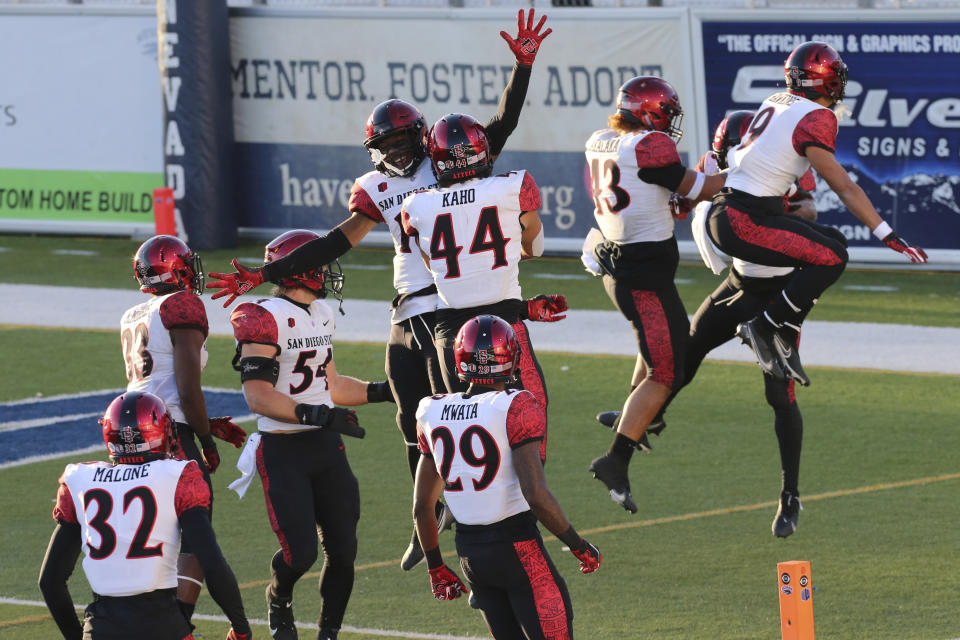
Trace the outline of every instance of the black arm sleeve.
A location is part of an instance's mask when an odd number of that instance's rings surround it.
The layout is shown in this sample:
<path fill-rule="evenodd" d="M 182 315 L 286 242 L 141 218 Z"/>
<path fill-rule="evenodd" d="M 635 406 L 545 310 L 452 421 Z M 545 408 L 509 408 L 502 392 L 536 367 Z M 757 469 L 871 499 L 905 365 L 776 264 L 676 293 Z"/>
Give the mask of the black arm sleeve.
<path fill-rule="evenodd" d="M 494 116 L 485 126 L 492 156 L 498 156 L 502 150 L 508 138 L 517 126 L 527 93 L 532 67 L 524 66 L 515 63 L 510 79 L 501 96 L 497 112 Z"/>
<path fill-rule="evenodd" d="M 641 167 L 638 172 L 638 176 L 644 183 L 659 185 L 675 193 L 686 174 L 686 168 L 678 162 L 673 164 L 661 167 Z"/>
<path fill-rule="evenodd" d="M 328 264 L 345 254 L 352 246 L 349 240 L 340 228 L 335 228 L 323 236 L 305 243 L 280 259 L 263 265 L 262 272 L 265 281 L 272 282 L 288 277 L 303 274 Z"/>
<path fill-rule="evenodd" d="M 67 586 L 67 582 L 73 571 L 81 551 L 81 526 L 77 523 L 59 521 L 51 536 L 41 568 L 38 583 L 42 595 L 55 622 L 66 640 L 82 640 L 82 627 L 77 615 Z"/>
<path fill-rule="evenodd" d="M 218 545 L 207 511 L 199 506 L 183 512 L 179 518 L 184 542 L 188 544 L 203 570 L 207 587 L 210 594 L 229 619 L 234 630 L 241 634 L 249 634 L 250 630 L 240 593 L 234 574 L 224 558 Z"/>

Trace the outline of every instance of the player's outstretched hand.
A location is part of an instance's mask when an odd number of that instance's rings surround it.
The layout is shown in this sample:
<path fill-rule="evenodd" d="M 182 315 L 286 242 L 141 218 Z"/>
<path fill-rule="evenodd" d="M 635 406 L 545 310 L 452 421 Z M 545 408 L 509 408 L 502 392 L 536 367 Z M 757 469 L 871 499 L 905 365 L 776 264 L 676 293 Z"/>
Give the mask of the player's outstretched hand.
<path fill-rule="evenodd" d="M 237 272 L 228 274 L 213 272 L 209 273 L 210 278 L 220 278 L 209 283 L 205 287 L 212 289 L 223 289 L 212 295 L 212 299 L 217 299 L 226 296 L 230 297 L 222 304 L 225 309 L 240 295 L 244 295 L 264 282 L 263 276 L 260 267 L 244 267 L 234 258 L 231 263 Z"/>
<path fill-rule="evenodd" d="M 238 448 L 242 447 L 247 434 L 244 429 L 231 422 L 232 416 L 225 416 L 223 417 L 209 417 L 209 422 L 211 435 L 229 443 Z"/>
<path fill-rule="evenodd" d="M 893 250 L 901 253 L 905 255 L 910 259 L 912 263 L 926 263 L 928 260 L 928 256 L 922 248 L 912 246 L 906 241 L 893 232 L 889 232 L 882 240 L 886 246 Z"/>
<path fill-rule="evenodd" d="M 221 461 L 219 453 L 215 442 L 211 434 L 206 434 L 198 437 L 201 445 L 201 454 L 204 461 L 210 474 L 214 473 L 217 469 Z"/>
<path fill-rule="evenodd" d="M 527 300 L 527 316 L 529 320 L 539 322 L 555 322 L 563 319 L 566 317 L 565 313 L 568 309 L 565 297 L 561 295 L 547 295 L 541 294 Z"/>
<path fill-rule="evenodd" d="M 506 42 L 515 56 L 518 63 L 524 66 L 532 66 L 543 40 L 553 31 L 550 27 L 540 35 L 540 30 L 548 17 L 544 14 L 534 29 L 533 24 L 535 11 L 532 7 L 527 15 L 526 24 L 524 24 L 524 12 L 522 8 L 518 12 L 518 33 L 516 37 L 511 37 L 506 31 L 500 31 L 500 35 Z"/>
<path fill-rule="evenodd" d="M 298 404 L 295 408 L 295 414 L 301 424 L 314 425 L 352 437 L 361 438 L 365 437 L 365 430 L 359 426 L 357 415 L 354 410 L 337 407 L 332 408 L 325 405 Z"/>
<path fill-rule="evenodd" d="M 581 538 L 580 546 L 577 548 L 571 548 L 571 551 L 580 562 L 580 571 L 585 574 L 594 572 L 600 567 L 602 560 L 602 556 L 597 547 L 585 540 Z"/>
<path fill-rule="evenodd" d="M 463 593 L 469 593 L 469 590 L 458 577 L 445 563 L 438 567 L 428 570 L 430 578 L 431 586 L 434 596 L 438 600 L 450 600 L 459 598 Z"/>

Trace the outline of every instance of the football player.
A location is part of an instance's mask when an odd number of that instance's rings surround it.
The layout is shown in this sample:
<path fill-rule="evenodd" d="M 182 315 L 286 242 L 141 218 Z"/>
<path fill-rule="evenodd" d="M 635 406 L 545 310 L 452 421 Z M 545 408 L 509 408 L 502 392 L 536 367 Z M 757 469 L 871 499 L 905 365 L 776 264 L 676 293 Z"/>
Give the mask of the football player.
<path fill-rule="evenodd" d="M 410 194 L 403 202 L 401 212 L 404 230 L 415 243 L 431 275 L 439 297 L 435 331 L 436 344 L 443 363 L 442 372 L 448 392 L 466 390 L 456 368 L 453 345 L 456 334 L 467 320 L 479 314 L 491 314 L 501 317 L 513 327 L 524 349 L 520 372 L 521 386 L 533 392 L 545 411 L 547 404 L 546 387 L 523 320 L 528 317 L 542 321 L 562 320 L 567 307 L 563 296 L 539 296 L 528 301 L 523 300 L 518 276 L 520 260 L 543 255 L 543 230 L 538 212 L 541 202 L 539 190 L 532 175 L 523 169 L 491 176 L 493 164 L 487 132 L 471 115 L 449 113 L 434 124 L 428 137 L 428 149 L 438 186 Z"/>
<path fill-rule="evenodd" d="M 825 180 L 852 214 L 888 247 L 907 256 L 914 264 L 927 262 L 926 252 L 902 240 L 876 211 L 870 200 L 834 157 L 838 123 L 833 109 L 844 97 L 848 71 L 838 52 L 826 43 L 813 41 L 800 44 L 786 59 L 784 68 L 787 91 L 773 94 L 761 104 L 741 144 L 733 149 L 734 160 L 724 189 L 714 198 L 706 230 L 714 244 L 728 255 L 757 264 L 779 267 L 796 267 L 777 296 L 758 315 L 740 325 L 738 335 L 752 348 L 762 369 L 777 378 L 791 378 L 803 385 L 810 384 L 795 347 L 801 324 L 823 292 L 840 277 L 849 259 L 845 245 L 822 226 L 799 217 L 783 215 L 782 194 L 811 167 Z"/>
<path fill-rule="evenodd" d="M 469 590 L 444 563 L 438 545 L 434 505 L 442 491 L 456 519 L 456 546 L 461 566 L 492 637 L 499 639 L 573 638 L 573 613 L 567 588 L 547 552 L 537 526 L 538 521 L 565 543 L 580 563 L 582 574 L 598 570 L 603 559 L 597 548 L 582 538 L 570 523 L 546 483 L 540 440 L 545 437 L 546 417 L 542 406 L 529 391 L 505 389 L 516 375 L 522 349 L 511 326 L 497 316 L 485 315 L 468 320 L 456 335 L 455 352 L 458 375 L 469 386 L 465 392 L 429 397 L 421 402 L 417 412 L 420 459 L 415 485 L 414 516 L 421 543 L 426 552 L 432 593 L 439 600 L 455 599 Z"/>
<path fill-rule="evenodd" d="M 633 452 L 670 392 L 682 382 L 685 344 L 690 324 L 673 280 L 679 259 L 670 199 L 675 191 L 693 201 L 710 197 L 722 184 L 722 178 L 682 168 L 676 144 L 681 135 L 682 111 L 677 93 L 665 79 L 642 75 L 628 81 L 619 88 L 615 113 L 608 117 L 608 127 L 594 132 L 587 141 L 585 153 L 593 190 L 595 220 L 605 240 L 595 246 L 594 252 L 608 296 L 633 327 L 637 340 L 638 356 L 631 387 L 610 451 L 592 461 L 589 469 L 607 487 L 611 499 L 633 514 L 638 510 L 630 491 L 628 467 Z M 648 171 L 661 182 L 648 185 L 637 176 Z"/>
<path fill-rule="evenodd" d="M 210 520 L 211 493 L 196 461 L 174 458 L 175 438 L 172 416 L 160 398 L 150 393 L 129 391 L 112 400 L 100 421 L 110 460 L 67 465 L 61 477 L 52 518 L 57 522 L 40 570 L 39 587 L 54 620 L 66 640 L 186 640 L 194 638 L 177 602 L 177 563 L 181 543 L 189 543 L 205 575 L 209 592 L 232 623 L 227 640 L 246 640 L 252 638 L 236 579 L 221 553 Z M 67 584 L 81 551 L 84 555 L 82 567 L 93 592 L 93 602 L 86 608 L 82 626 L 77 617 Z"/>
<path fill-rule="evenodd" d="M 353 586 L 360 501 L 357 480 L 350 467 L 341 434 L 362 438 L 364 434 L 354 411 L 333 405 L 351 406 L 393 400 L 387 382 L 369 383 L 337 373 L 332 341 L 336 325 L 335 313 L 323 298 L 341 298 L 343 275 L 334 264 L 310 272 L 276 281 L 275 297 L 237 305 L 230 316 L 237 345 L 236 365 L 250 410 L 257 415 L 258 432 L 250 437 L 241 458 L 250 461 L 249 480 L 254 466 L 261 477 L 269 519 L 282 547 L 271 559 L 271 581 L 266 590 L 270 631 L 274 640 L 295 640 L 297 635 L 292 608 L 293 585 L 318 560 L 318 530 L 325 555 L 319 586 L 322 601 L 317 640 L 336 640 Z M 281 258 L 319 235 L 307 230 L 289 230 L 266 245 L 265 263 Z"/>
<path fill-rule="evenodd" d="M 437 295 L 431 276 L 402 228 L 399 213 L 404 196 L 414 191 L 435 186 L 437 181 L 430 162 L 426 162 L 428 122 L 415 106 L 403 100 L 391 99 L 376 105 L 366 122 L 364 146 L 369 152 L 374 169 L 355 180 L 348 205 L 351 215 L 328 234 L 306 244 L 290 255 L 259 268 L 247 269 L 238 265 L 236 274 L 210 274 L 223 280 L 210 283 L 211 288 L 225 288 L 212 297 L 228 296 L 225 307 L 238 295 L 261 283 L 291 276 L 332 262 L 358 243 L 380 223 L 387 224 L 395 248 L 393 281 L 397 294 L 391 303 L 391 329 L 386 349 L 385 368 L 392 392 L 397 401 L 397 423 L 405 442 L 406 457 L 412 480 L 419 457 L 416 446 L 414 413 L 421 398 L 445 389 L 433 339 Z M 497 113 L 487 122 L 492 160 L 499 154 L 517 125 L 525 99 L 533 64 L 542 42 L 553 30 L 542 31 L 546 15 L 534 25 L 535 11 L 531 8 L 526 16 L 521 8 L 518 12 L 517 36 L 512 37 L 504 31 L 499 32 L 515 55 L 516 64 L 501 97 Z M 409 570 L 424 559 L 414 531 L 401 560 L 401 568 Z M 534 302 L 534 317 L 539 316 L 542 303 Z M 449 520 L 441 517 L 442 526 L 448 526 Z"/>
<path fill-rule="evenodd" d="M 121 318 L 121 344 L 128 383 L 127 390 L 151 392 L 163 400 L 173 418 L 179 456 L 196 461 L 211 492 L 211 514 L 212 510 L 212 486 L 209 475 L 217 469 L 220 459 L 213 435 L 241 447 L 246 434 L 227 417 L 209 418 L 201 385 L 201 374 L 207 362 L 206 340 L 208 333 L 208 319 L 200 295 L 203 291 L 204 279 L 200 257 L 176 236 L 160 235 L 146 240 L 138 249 L 133 259 L 133 271 L 143 293 L 152 294 L 150 299 L 127 310 Z M 181 546 L 182 555 L 179 564 L 178 600 L 186 618 L 190 622 L 204 577 L 188 541 Z"/>
<path fill-rule="evenodd" d="M 703 301 L 693 318 L 686 350 L 683 384 L 672 392 L 654 422 L 660 422 L 659 432 L 664 428 L 663 413 L 681 388 L 691 382 L 703 360 L 710 351 L 736 336 L 737 325 L 754 317 L 782 288 L 794 268 L 757 265 L 734 257 L 732 266 L 723 283 Z M 796 399 L 794 380 L 782 380 L 764 372 L 765 398 L 774 411 L 774 429 L 778 439 L 782 473 L 782 480 L 778 511 L 772 524 L 772 532 L 778 537 L 787 537 L 795 531 L 801 506 L 798 487 L 803 421 Z M 725 118 L 716 128 L 712 151 L 701 158 L 697 168 L 711 174 L 728 169 L 727 152 L 739 144 L 755 113 L 748 111 L 736 111 Z M 815 187 L 813 176 L 808 171 L 784 196 L 783 205 L 786 212 L 812 220 L 816 220 L 816 210 L 810 193 Z M 725 267 L 703 230 L 711 203 L 702 202 L 697 207 L 693 222 L 693 234 L 706 265 L 719 275 Z M 841 244 L 847 245 L 843 234 L 831 227 L 825 227 L 825 232 L 834 236 Z M 603 423 L 619 416 L 619 412 L 607 412 L 598 416 Z"/>

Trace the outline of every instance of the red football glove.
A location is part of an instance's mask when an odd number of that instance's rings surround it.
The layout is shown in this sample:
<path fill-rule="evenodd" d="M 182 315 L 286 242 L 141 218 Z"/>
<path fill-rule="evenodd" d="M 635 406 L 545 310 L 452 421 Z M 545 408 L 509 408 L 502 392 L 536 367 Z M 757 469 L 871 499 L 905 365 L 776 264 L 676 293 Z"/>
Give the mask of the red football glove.
<path fill-rule="evenodd" d="M 518 34 L 514 39 L 505 31 L 500 32 L 501 37 L 505 40 L 515 56 L 518 63 L 524 66 L 532 66 L 541 43 L 552 31 L 551 27 L 541 34 L 539 32 L 546 20 L 546 15 L 542 16 L 535 28 L 533 26 L 534 15 L 535 11 L 531 8 L 527 17 L 526 26 L 524 26 L 523 9 L 518 10 Z"/>
<path fill-rule="evenodd" d="M 208 469 L 209 473 L 214 473 L 220 464 L 220 456 L 215 442 L 210 434 L 198 436 L 202 448 L 201 451 L 202 457 Z"/>
<path fill-rule="evenodd" d="M 253 636 L 251 630 L 251 633 L 243 634 L 237 632 L 231 628 L 225 640 L 252 640 Z"/>
<path fill-rule="evenodd" d="M 901 253 L 905 255 L 910 259 L 912 263 L 926 263 L 929 258 L 922 248 L 910 246 L 906 241 L 899 237 L 893 231 L 885 236 L 882 240 L 886 246 L 893 250 Z"/>
<path fill-rule="evenodd" d="M 241 427 L 231 422 L 231 416 L 226 416 L 222 417 L 213 417 L 209 418 L 210 433 L 215 437 L 227 442 L 238 448 L 242 447 L 247 434 Z"/>
<path fill-rule="evenodd" d="M 669 201 L 670 210 L 673 217 L 678 220 L 683 220 L 687 218 L 693 206 L 690 200 L 676 193 L 673 193 Z"/>
<path fill-rule="evenodd" d="M 583 539 L 581 539 L 580 547 L 575 549 L 571 547 L 571 551 L 580 562 L 580 571 L 585 574 L 594 572 L 600 567 L 602 560 L 602 556 L 597 547 Z"/>
<path fill-rule="evenodd" d="M 463 584 L 459 578 L 445 563 L 438 567 L 428 570 L 430 578 L 432 590 L 435 598 L 439 600 L 450 600 L 459 598 L 464 593 L 469 593 L 469 589 Z"/>
<path fill-rule="evenodd" d="M 547 295 L 541 294 L 533 298 L 527 300 L 527 318 L 532 321 L 541 322 L 555 322 L 563 319 L 566 317 L 564 312 L 569 310 L 564 296 L 560 295 Z"/>
<path fill-rule="evenodd" d="M 223 305 L 225 309 L 239 296 L 247 293 L 264 282 L 263 276 L 260 267 L 247 268 L 240 265 L 234 258 L 231 263 L 237 271 L 235 273 L 227 274 L 212 272 L 208 274 L 211 278 L 219 278 L 219 280 L 208 283 L 207 288 L 223 290 L 213 294 L 211 299 L 216 299 L 230 295 Z"/>

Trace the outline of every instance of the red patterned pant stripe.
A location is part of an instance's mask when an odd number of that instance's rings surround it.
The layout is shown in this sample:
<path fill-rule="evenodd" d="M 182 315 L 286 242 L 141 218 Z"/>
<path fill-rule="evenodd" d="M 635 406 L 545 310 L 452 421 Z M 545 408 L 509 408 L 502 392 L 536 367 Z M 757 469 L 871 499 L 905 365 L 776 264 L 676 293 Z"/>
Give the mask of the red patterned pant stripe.
<path fill-rule="evenodd" d="M 263 442 L 261 439 L 256 452 L 256 459 L 257 467 L 262 483 L 265 496 L 266 509 L 271 526 L 277 536 L 281 546 L 284 561 L 289 565 L 293 564 L 292 556 L 287 539 L 280 526 L 275 513 L 269 491 L 270 483 L 263 455 Z"/>
<path fill-rule="evenodd" d="M 514 547 L 530 582 L 543 636 L 547 640 L 570 640 L 568 615 L 562 594 L 537 540 L 527 540 L 514 543 Z"/>
<path fill-rule="evenodd" d="M 768 227 L 757 224 L 745 213 L 727 205 L 726 210 L 731 229 L 737 237 L 749 244 L 767 249 L 798 260 L 806 264 L 826 266 L 831 266 L 841 263 L 842 259 L 829 248 L 795 232 L 773 227 Z"/>
<path fill-rule="evenodd" d="M 646 290 L 633 290 L 632 295 L 636 311 L 639 317 L 643 332 L 643 338 L 650 356 L 650 379 L 667 387 L 673 388 L 675 371 L 674 350 L 670 333 L 670 328 L 663 305 L 655 291 Z"/>

